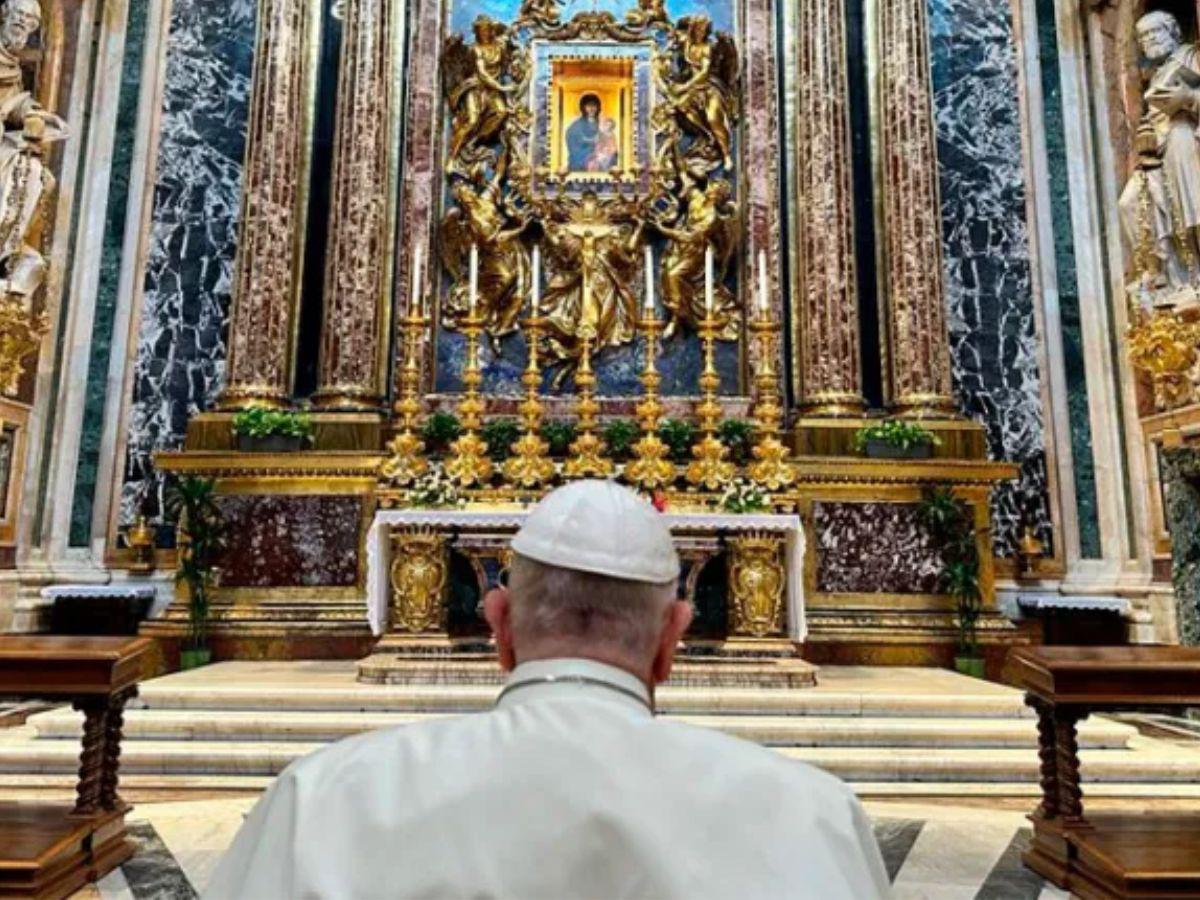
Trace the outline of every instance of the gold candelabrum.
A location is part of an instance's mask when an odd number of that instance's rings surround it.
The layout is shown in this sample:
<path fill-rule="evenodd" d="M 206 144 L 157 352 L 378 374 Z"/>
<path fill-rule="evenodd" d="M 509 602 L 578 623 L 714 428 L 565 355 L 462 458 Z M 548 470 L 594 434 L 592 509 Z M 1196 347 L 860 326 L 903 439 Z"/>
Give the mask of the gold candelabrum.
<path fill-rule="evenodd" d="M 564 472 L 568 478 L 606 478 L 612 474 L 614 467 L 612 461 L 604 456 L 604 443 L 595 432 L 598 423 L 597 416 L 600 406 L 594 395 L 596 380 L 591 364 L 592 343 L 595 334 L 584 331 L 579 365 L 575 375 L 575 383 L 577 390 L 577 436 L 570 446 L 571 457 L 564 462 Z"/>
<path fill-rule="evenodd" d="M 473 308 L 460 321 L 460 328 L 467 338 L 467 360 L 462 376 L 464 394 L 458 405 L 458 411 L 464 433 L 451 444 L 450 453 L 444 468 L 449 479 L 461 487 L 487 484 L 493 474 L 493 463 L 489 457 L 487 444 L 479 435 L 486 403 L 479 391 L 483 378 L 479 363 L 480 337 L 486 319 Z"/>
<path fill-rule="evenodd" d="M 419 358 L 423 341 L 430 318 L 418 312 L 410 312 L 401 322 L 406 350 L 405 361 L 400 378 L 400 398 L 395 405 L 395 412 L 401 416 L 401 429 L 387 445 L 389 455 L 380 468 L 380 477 L 393 485 L 403 487 L 411 484 L 428 469 L 428 462 L 424 456 L 425 446 L 418 433 L 419 427 L 418 421 L 423 407 L 419 392 L 420 380 L 420 367 Z"/>
<path fill-rule="evenodd" d="M 539 395 L 542 378 L 538 356 L 538 344 L 545 321 L 535 313 L 523 321 L 523 326 L 528 344 L 527 365 L 522 377 L 522 383 L 525 388 L 525 398 L 517 408 L 525 428 L 524 434 L 512 445 L 513 455 L 504 463 L 503 470 L 504 477 L 510 484 L 525 488 L 535 488 L 551 480 L 556 472 L 555 466 L 548 454 L 548 443 L 539 435 L 545 409 Z"/>
<path fill-rule="evenodd" d="M 686 477 L 690 484 L 712 490 L 724 488 L 736 475 L 736 466 L 727 459 L 730 450 L 715 436 L 722 408 L 715 396 L 721 380 L 714 366 L 714 346 L 716 337 L 726 321 L 715 315 L 710 306 L 698 323 L 698 331 L 704 346 L 704 366 L 699 381 L 702 397 L 695 410 L 702 430 L 702 437 L 692 448 L 693 461 L 687 466 Z"/>
<path fill-rule="evenodd" d="M 634 458 L 626 467 L 625 474 L 628 479 L 643 488 L 651 490 L 671 485 L 676 477 L 676 467 L 669 458 L 670 448 L 659 438 L 658 431 L 663 408 L 659 396 L 661 377 L 656 368 L 657 344 L 664 325 L 650 310 L 638 324 L 644 335 L 645 347 L 645 365 L 640 379 L 645 393 L 635 410 L 643 435 L 632 447 Z"/>
<path fill-rule="evenodd" d="M 783 413 L 779 398 L 779 384 L 773 361 L 774 346 L 780 329 L 778 323 L 771 318 L 767 309 L 763 308 L 759 317 L 750 321 L 749 328 L 757 340 L 759 356 L 754 381 L 755 394 L 752 415 L 757 436 L 752 452 L 753 460 L 747 467 L 747 473 L 754 482 L 772 491 L 788 487 L 795 482 L 797 475 L 794 465 L 790 462 L 788 450 L 779 439 Z"/>

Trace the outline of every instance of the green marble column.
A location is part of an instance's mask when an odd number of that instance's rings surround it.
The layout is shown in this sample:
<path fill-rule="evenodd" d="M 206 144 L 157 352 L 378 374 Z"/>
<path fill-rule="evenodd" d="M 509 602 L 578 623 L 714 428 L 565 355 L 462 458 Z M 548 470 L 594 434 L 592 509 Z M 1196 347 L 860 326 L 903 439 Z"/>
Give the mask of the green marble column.
<path fill-rule="evenodd" d="M 1180 642 L 1185 645 L 1200 645 L 1200 450 L 1184 448 L 1164 451 L 1162 455 L 1162 476 L 1165 488 L 1167 525 L 1171 535 L 1173 580 Z"/>

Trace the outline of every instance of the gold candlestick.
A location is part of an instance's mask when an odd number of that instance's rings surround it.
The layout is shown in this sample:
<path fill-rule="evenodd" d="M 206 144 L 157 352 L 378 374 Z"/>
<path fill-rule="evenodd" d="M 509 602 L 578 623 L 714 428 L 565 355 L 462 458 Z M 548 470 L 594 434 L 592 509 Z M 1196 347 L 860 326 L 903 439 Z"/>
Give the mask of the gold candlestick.
<path fill-rule="evenodd" d="M 783 413 L 779 400 L 778 381 L 772 360 L 774 343 L 779 332 L 779 326 L 764 309 L 760 318 L 750 321 L 749 327 L 759 343 L 759 361 L 754 378 L 755 398 L 753 411 L 757 440 L 752 450 L 753 461 L 747 466 L 747 473 L 752 480 L 770 490 L 778 490 L 789 486 L 795 482 L 797 475 L 794 465 L 788 460 L 789 452 L 779 439 Z"/>
<path fill-rule="evenodd" d="M 600 407 L 594 396 L 595 376 L 591 367 L 591 345 L 594 335 L 585 332 L 582 338 L 583 343 L 579 367 L 574 375 L 578 396 L 577 402 L 578 435 L 569 448 L 573 456 L 564 463 L 564 473 L 571 478 L 584 478 L 588 477 L 607 478 L 613 471 L 613 463 L 603 455 L 604 449 L 603 441 L 594 433 L 598 423 L 596 417 Z"/>
<path fill-rule="evenodd" d="M 488 455 L 487 443 L 479 436 L 485 404 L 479 391 L 483 378 L 479 363 L 479 339 L 485 319 L 472 308 L 460 322 L 460 327 L 467 339 L 467 361 L 462 375 L 464 394 L 458 405 L 459 418 L 464 429 L 464 433 L 451 444 L 451 455 L 444 465 L 448 477 L 462 488 L 486 483 L 491 479 L 494 466 Z"/>
<path fill-rule="evenodd" d="M 429 468 L 424 455 L 425 446 L 417 431 L 422 405 L 419 394 L 420 373 L 419 354 L 429 318 L 419 313 L 414 313 L 400 319 L 406 348 L 406 359 L 400 378 L 401 396 L 393 408 L 401 418 L 402 428 L 386 447 L 390 456 L 381 464 L 380 478 L 400 487 L 408 486 Z"/>
<path fill-rule="evenodd" d="M 686 477 L 689 483 L 711 490 L 716 490 L 725 486 L 736 475 L 736 466 L 727 459 L 729 451 L 715 435 L 722 409 L 716 398 L 716 392 L 721 381 L 714 364 L 714 345 L 717 333 L 725 323 L 709 309 L 698 324 L 698 331 L 704 346 L 704 368 L 699 379 L 702 397 L 695 410 L 704 436 L 692 448 L 693 461 L 687 466 Z"/>
<path fill-rule="evenodd" d="M 676 468 L 669 458 L 670 449 L 657 434 L 662 414 L 662 405 L 659 399 L 661 377 L 656 368 L 657 343 L 664 326 L 662 322 L 650 311 L 638 324 L 645 336 L 645 363 L 641 378 L 645 396 L 637 405 L 635 412 L 642 429 L 642 437 L 632 447 L 635 459 L 626 466 L 625 473 L 628 479 L 643 488 L 651 490 L 672 484 L 676 476 Z"/>
<path fill-rule="evenodd" d="M 548 444 L 539 434 L 544 411 L 539 392 L 542 378 L 538 357 L 538 343 L 545 320 L 535 314 L 524 320 L 523 325 L 528 344 L 527 366 L 521 379 L 527 393 L 518 410 L 525 426 L 525 433 L 512 445 L 513 455 L 505 463 L 503 469 L 504 476 L 511 484 L 527 488 L 537 487 L 550 480 L 555 475 L 555 466 L 548 454 Z"/>

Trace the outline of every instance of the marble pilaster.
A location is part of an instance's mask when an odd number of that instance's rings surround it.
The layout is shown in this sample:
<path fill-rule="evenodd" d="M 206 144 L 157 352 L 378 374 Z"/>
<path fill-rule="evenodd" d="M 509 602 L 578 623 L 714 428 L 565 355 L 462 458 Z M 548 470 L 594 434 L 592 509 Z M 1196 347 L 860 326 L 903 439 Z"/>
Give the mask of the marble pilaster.
<path fill-rule="evenodd" d="M 859 412 L 863 406 L 854 246 L 845 23 L 845 9 L 842 0 L 799 0 L 797 18 L 797 142 L 798 222 L 800 303 L 794 314 L 795 341 L 800 351 L 800 405 L 811 414 L 839 414 Z"/>
<path fill-rule="evenodd" d="M 891 390 L 890 400 L 901 413 L 913 415 L 945 415 L 954 412 L 943 284 L 942 249 L 927 15 L 925 0 L 879 0 L 877 31 L 879 61 L 877 105 L 880 146 L 878 150 L 884 257 L 884 273 Z"/>
<path fill-rule="evenodd" d="M 333 408 L 377 408 L 383 392 L 381 365 L 388 344 L 385 330 L 391 230 L 393 81 L 391 67 L 395 21 L 400 5 L 392 0 L 347 0 L 344 10 L 344 38 L 340 64 L 324 315 L 319 365 L 318 405 Z"/>
<path fill-rule="evenodd" d="M 234 280 L 234 296 L 228 337 L 229 353 L 221 404 L 230 409 L 256 403 L 283 405 L 289 401 L 293 373 L 297 303 L 305 227 L 312 105 L 313 32 L 317 25 L 307 0 L 264 0 L 260 3 L 243 185 L 242 215 Z"/>

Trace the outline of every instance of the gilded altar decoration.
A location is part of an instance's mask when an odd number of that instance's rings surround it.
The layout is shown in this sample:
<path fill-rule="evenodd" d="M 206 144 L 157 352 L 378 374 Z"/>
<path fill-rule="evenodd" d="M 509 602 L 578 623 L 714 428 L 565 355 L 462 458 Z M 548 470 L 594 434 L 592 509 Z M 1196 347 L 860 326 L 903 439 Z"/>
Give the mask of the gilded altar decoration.
<path fill-rule="evenodd" d="M 789 460 L 790 452 L 779 439 L 783 415 L 779 394 L 778 379 L 772 362 L 774 346 L 779 330 L 778 324 L 769 317 L 768 306 L 764 295 L 760 304 L 760 315 L 750 322 L 750 329 L 757 336 L 759 343 L 754 385 L 755 389 L 753 412 L 756 438 L 751 452 L 753 460 L 747 467 L 748 476 L 755 482 L 770 490 L 776 491 L 791 486 L 797 478 L 795 467 Z"/>
<path fill-rule="evenodd" d="M 543 406 L 539 394 L 542 378 L 539 362 L 539 346 L 544 322 L 540 317 L 532 316 L 523 325 L 528 340 L 527 367 L 521 379 L 527 394 L 518 409 L 524 428 L 523 434 L 512 446 L 512 455 L 504 464 L 504 476 L 510 484 L 524 488 L 534 488 L 546 483 L 554 477 L 556 469 L 548 454 L 549 446 L 540 433 L 543 416 Z"/>
<path fill-rule="evenodd" d="M 731 554 L 728 579 L 730 602 L 731 633 L 736 637 L 766 638 L 780 634 L 784 629 L 786 573 L 781 559 L 782 541 L 777 534 L 755 533 L 731 538 L 729 542 Z"/>
<path fill-rule="evenodd" d="M 419 312 L 413 312 L 401 321 L 406 348 L 405 361 L 400 377 L 400 398 L 396 404 L 396 411 L 401 417 L 400 430 L 386 447 L 388 455 L 380 467 L 380 480 L 394 486 L 403 487 L 411 484 L 428 470 L 428 463 L 424 455 L 425 446 L 417 431 L 422 404 L 419 394 L 420 378 L 419 358 L 429 319 Z"/>
<path fill-rule="evenodd" d="M 733 135 L 739 112 L 738 98 L 740 94 L 739 62 L 735 43 L 728 34 L 713 32 L 711 20 L 707 16 L 698 15 L 681 18 L 674 28 L 669 52 L 659 58 L 656 74 L 659 85 L 668 100 L 665 111 L 689 141 L 675 141 L 665 145 L 662 152 L 682 156 L 672 162 L 679 171 L 708 174 L 721 167 L 727 172 L 733 170 Z"/>
<path fill-rule="evenodd" d="M 1194 44 L 1183 43 L 1181 25 L 1172 14 L 1161 10 L 1147 13 L 1136 22 L 1136 33 L 1142 55 L 1153 70 L 1143 97 L 1143 113 L 1136 129 L 1137 165 L 1122 193 L 1119 204 L 1123 229 L 1133 257 L 1129 280 L 1131 294 L 1143 308 L 1162 303 L 1196 302 L 1200 285 L 1200 157 L 1200 52 Z"/>
<path fill-rule="evenodd" d="M 479 434 L 486 406 L 479 390 L 482 383 L 482 374 L 479 362 L 479 341 L 483 328 L 484 318 L 473 311 L 461 320 L 460 326 L 467 336 L 467 360 L 463 375 L 465 391 L 457 407 L 464 432 L 450 445 L 450 455 L 445 464 L 445 472 L 452 482 L 463 488 L 486 484 L 493 476 L 494 466 L 489 456 L 487 444 Z"/>
<path fill-rule="evenodd" d="M 34 295 L 46 276 L 47 262 L 41 251 L 44 230 L 57 183 L 43 160 L 48 144 L 65 139 L 69 131 L 63 119 L 41 107 L 26 89 L 19 55 L 41 24 L 41 8 L 38 0 L 8 0 L 0 11 L 0 109 L 4 130 L 0 143 L 0 394 L 15 392 L 26 358 L 35 352 L 48 325 L 45 315 L 34 309 Z"/>
<path fill-rule="evenodd" d="M 1148 373 L 1152 380 L 1155 406 L 1158 411 L 1167 411 L 1200 401 L 1200 364 L 1200 353 L 1196 350 L 1200 339 L 1200 321 L 1187 321 L 1176 311 L 1168 307 L 1161 307 L 1151 312 L 1137 311 L 1135 324 L 1131 325 L 1127 336 L 1130 359 L 1135 368 Z"/>
<path fill-rule="evenodd" d="M 735 255 L 739 227 L 730 184 L 726 179 L 712 178 L 705 185 L 693 184 L 688 189 L 685 207 L 676 226 L 657 219 L 653 226 L 669 241 L 662 263 L 661 287 L 663 304 L 671 317 L 664 334 L 668 340 L 682 324 L 694 329 L 705 315 L 707 305 L 722 323 L 715 336 L 722 340 L 736 340 L 740 333 L 736 296 L 725 283 Z"/>
<path fill-rule="evenodd" d="M 723 319 L 717 318 L 711 311 L 699 321 L 699 331 L 704 349 L 704 367 L 699 380 L 702 393 L 701 399 L 696 406 L 696 413 L 702 432 L 702 438 L 692 448 L 693 461 L 686 468 L 686 478 L 690 484 L 712 491 L 724 487 L 736 474 L 737 468 L 729 459 L 729 450 L 716 435 L 717 427 L 722 410 L 716 398 L 716 392 L 720 380 L 715 368 L 713 356 L 714 343 L 724 323 Z"/>
<path fill-rule="evenodd" d="M 663 408 L 659 396 L 661 378 L 656 367 L 656 357 L 659 337 L 663 330 L 662 322 L 654 316 L 652 308 L 647 310 L 640 324 L 644 337 L 644 366 L 641 376 L 644 395 L 636 407 L 636 414 L 642 434 L 632 448 L 634 458 L 625 468 L 625 477 L 644 489 L 653 490 L 671 485 L 676 479 L 676 468 L 670 457 L 670 449 L 658 434 Z"/>
<path fill-rule="evenodd" d="M 443 314 L 443 323 L 454 328 L 458 320 L 469 311 L 474 290 L 485 333 L 493 340 L 513 333 L 530 289 L 530 268 L 529 253 L 521 237 L 528 223 L 528 217 L 520 214 L 506 201 L 495 180 L 477 186 L 459 179 L 450 190 L 457 204 L 445 216 L 441 225 L 441 244 L 443 261 L 452 278 L 452 286 Z M 479 264 L 472 284 L 469 260 L 474 246 Z"/>
<path fill-rule="evenodd" d="M 535 25 L 545 28 L 554 28 L 560 24 L 560 12 L 558 0 L 523 0 L 516 22 L 514 23 L 515 27 Z"/>
<path fill-rule="evenodd" d="M 605 442 L 597 435 L 599 404 L 594 397 L 595 379 L 591 364 L 591 337 L 585 332 L 582 342 L 579 367 L 575 375 L 577 394 L 576 408 L 578 420 L 577 429 L 578 435 L 570 446 L 570 456 L 564 464 L 564 473 L 571 478 L 606 478 L 613 473 L 614 467 L 612 461 L 604 456 Z"/>
<path fill-rule="evenodd" d="M 445 606 L 443 599 L 448 582 L 447 536 L 432 530 L 419 529 L 395 530 L 391 535 L 391 562 L 390 581 L 392 589 L 391 630 L 414 635 L 443 632 L 445 627 Z"/>

